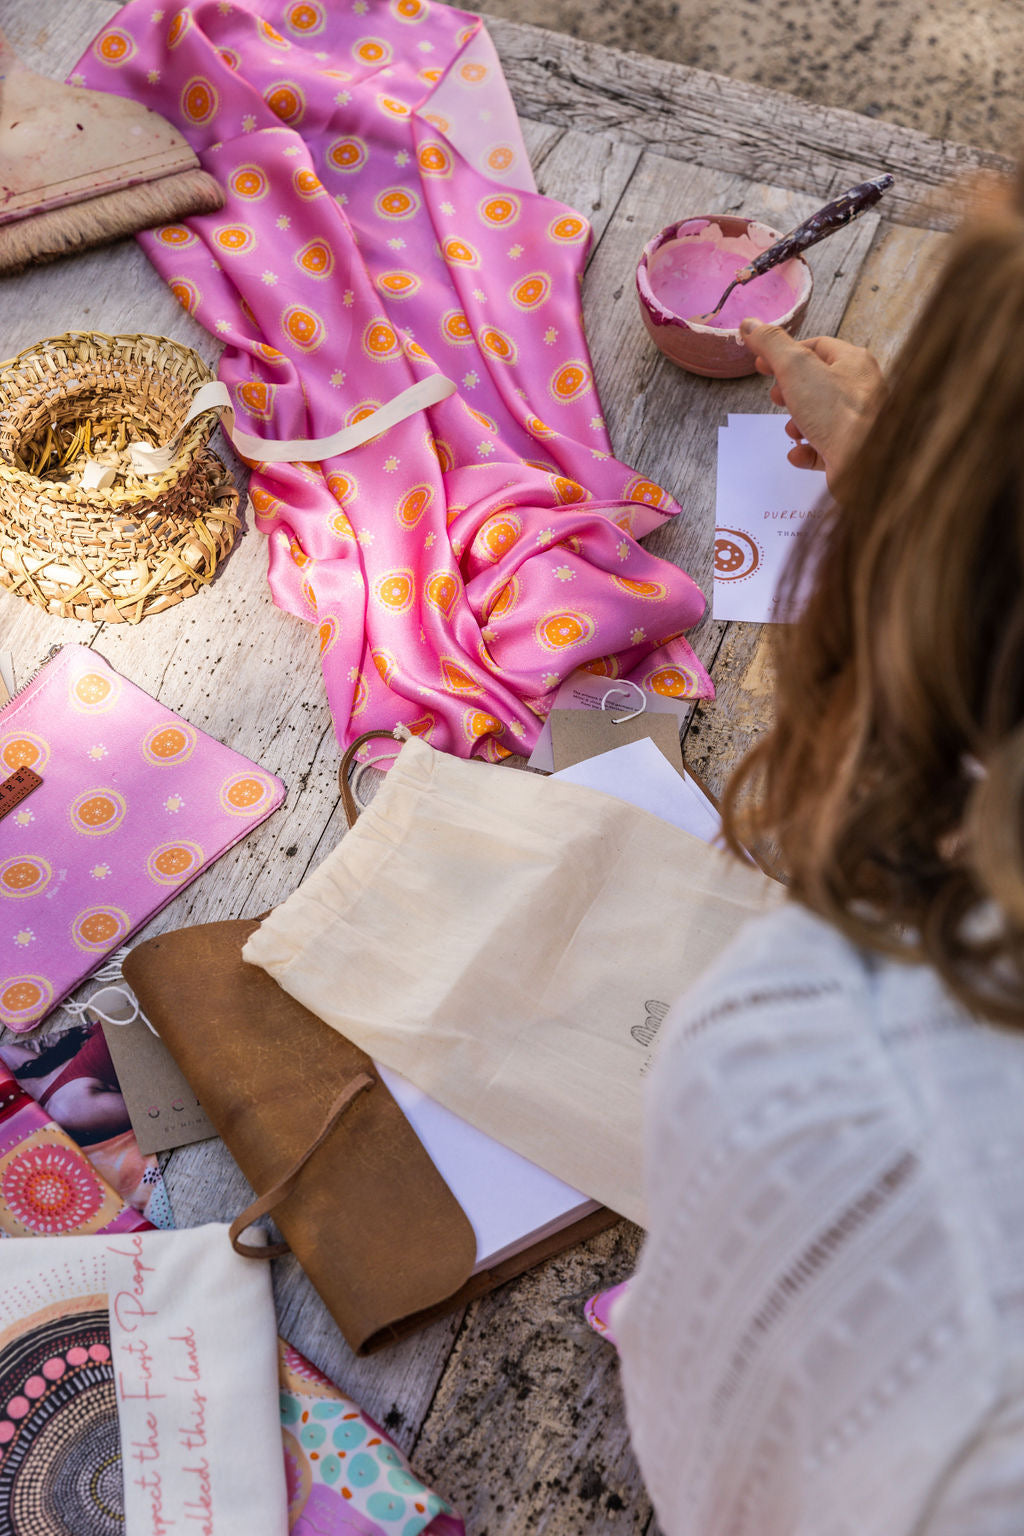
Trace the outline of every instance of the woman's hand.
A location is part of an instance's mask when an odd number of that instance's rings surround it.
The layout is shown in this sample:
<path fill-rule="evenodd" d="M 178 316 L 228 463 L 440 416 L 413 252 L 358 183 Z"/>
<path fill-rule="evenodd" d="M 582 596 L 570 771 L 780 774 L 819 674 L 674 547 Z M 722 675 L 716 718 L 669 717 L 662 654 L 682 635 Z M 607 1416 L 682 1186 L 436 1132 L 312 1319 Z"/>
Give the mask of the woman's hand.
<path fill-rule="evenodd" d="M 867 434 L 885 398 L 885 386 L 879 365 L 867 350 L 828 336 L 797 341 L 780 327 L 745 319 L 740 326 L 740 336 L 755 358 L 758 371 L 775 378 L 769 398 L 791 413 L 785 429 L 796 445 L 788 452 L 789 461 L 798 467 L 824 469 L 830 489 Z"/>

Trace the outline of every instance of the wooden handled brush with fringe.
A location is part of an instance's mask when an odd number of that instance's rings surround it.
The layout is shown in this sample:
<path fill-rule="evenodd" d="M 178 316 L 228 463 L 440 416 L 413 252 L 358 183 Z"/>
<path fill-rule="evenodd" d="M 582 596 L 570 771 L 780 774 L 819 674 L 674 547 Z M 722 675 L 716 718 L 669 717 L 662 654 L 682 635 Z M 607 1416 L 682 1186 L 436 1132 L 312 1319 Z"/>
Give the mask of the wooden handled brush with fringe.
<path fill-rule="evenodd" d="M 216 210 L 224 204 L 224 194 L 215 179 L 204 171 L 186 139 L 164 118 L 137 102 L 103 92 L 58 84 L 23 66 L 0 31 L 0 273 L 9 273 L 126 236 L 145 228 Z"/>

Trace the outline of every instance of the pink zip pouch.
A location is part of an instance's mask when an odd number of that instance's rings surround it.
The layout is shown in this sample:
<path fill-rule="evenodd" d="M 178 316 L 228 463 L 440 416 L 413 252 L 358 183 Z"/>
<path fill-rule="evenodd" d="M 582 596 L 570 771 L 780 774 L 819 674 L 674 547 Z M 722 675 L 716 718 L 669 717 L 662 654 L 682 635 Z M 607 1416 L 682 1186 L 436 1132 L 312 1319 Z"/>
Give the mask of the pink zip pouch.
<path fill-rule="evenodd" d="M 66 645 L 0 713 L 0 895 L 0 1021 L 16 1032 L 31 1029 L 112 951 L 283 801 L 283 782 L 189 724 L 118 673 L 90 648 Z M 6 781 L 20 769 L 29 769 L 43 781 L 6 810 L 24 786 L 25 773 L 9 789 Z"/>

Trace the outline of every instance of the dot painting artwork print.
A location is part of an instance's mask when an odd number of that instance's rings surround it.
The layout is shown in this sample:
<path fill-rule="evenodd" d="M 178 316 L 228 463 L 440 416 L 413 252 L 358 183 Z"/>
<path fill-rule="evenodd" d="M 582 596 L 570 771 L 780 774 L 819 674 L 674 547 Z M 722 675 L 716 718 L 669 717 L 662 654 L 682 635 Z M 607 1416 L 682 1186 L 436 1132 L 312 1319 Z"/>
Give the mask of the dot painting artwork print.
<path fill-rule="evenodd" d="M 225 348 L 220 366 L 242 429 L 267 439 L 322 438 L 362 419 L 418 380 L 447 376 L 457 392 L 346 454 L 315 463 L 255 464 L 251 492 L 257 526 L 269 537 L 269 578 L 275 602 L 315 627 L 338 741 L 401 722 L 442 750 L 496 760 L 531 748 L 558 684 L 580 666 L 688 697 L 712 695 L 712 683 L 682 633 L 702 616 L 705 598 L 687 574 L 649 553 L 637 541 L 680 510 L 664 490 L 613 458 L 582 327 L 579 286 L 591 230 L 579 213 L 537 193 L 516 116 L 495 52 L 477 16 L 425 0 L 214 0 L 154 9 L 151 0 L 133 0 L 96 39 L 71 76 L 72 82 L 134 97 L 174 121 L 227 194 L 220 212 L 144 233 L 139 240 L 182 304 Z"/>

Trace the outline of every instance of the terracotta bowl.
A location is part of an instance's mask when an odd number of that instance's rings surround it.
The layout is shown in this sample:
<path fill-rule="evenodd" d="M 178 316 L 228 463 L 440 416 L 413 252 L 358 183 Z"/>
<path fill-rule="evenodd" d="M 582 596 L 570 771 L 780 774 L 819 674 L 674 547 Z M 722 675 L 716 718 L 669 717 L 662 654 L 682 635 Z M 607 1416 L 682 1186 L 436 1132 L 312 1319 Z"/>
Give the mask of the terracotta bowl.
<path fill-rule="evenodd" d="M 748 260 L 780 238 L 780 234 L 755 220 L 727 215 L 701 215 L 682 220 L 662 230 L 645 246 L 637 270 L 637 288 L 642 319 L 655 344 L 670 360 L 690 372 L 709 377 L 737 377 L 755 372 L 754 358 L 741 342 L 736 327 L 702 324 L 669 308 L 665 296 L 669 286 L 668 278 L 683 243 L 704 242 L 720 247 L 724 241 Z M 794 334 L 804 319 L 813 287 L 811 269 L 802 257 L 795 257 L 746 287 L 748 292 L 756 285 L 771 282 L 782 312 L 763 316 Z M 718 292 L 729 280 L 727 275 Z"/>

